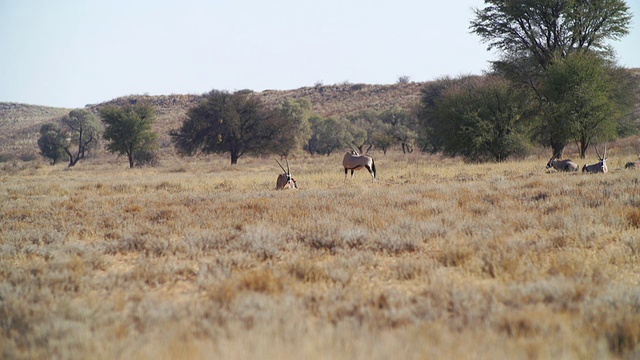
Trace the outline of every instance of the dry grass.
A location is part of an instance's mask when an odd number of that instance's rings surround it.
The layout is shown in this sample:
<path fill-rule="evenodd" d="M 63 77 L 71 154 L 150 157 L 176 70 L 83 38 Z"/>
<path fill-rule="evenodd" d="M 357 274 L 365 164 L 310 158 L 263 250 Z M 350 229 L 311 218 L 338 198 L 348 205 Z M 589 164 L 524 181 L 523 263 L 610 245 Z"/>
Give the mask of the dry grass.
<path fill-rule="evenodd" d="M 0 169 L 0 346 L 2 358 L 285 358 L 379 359 L 396 358 L 523 359 L 556 358 L 576 359 L 637 358 L 640 353 L 640 172 L 613 168 L 612 173 L 596 175 L 545 173 L 543 158 L 513 163 L 477 165 L 422 155 L 376 157 L 381 178 L 373 183 L 363 171 L 344 183 L 339 157 L 295 157 L 290 162 L 301 191 L 274 191 L 278 167 L 271 159 L 245 159 L 232 168 L 225 156 L 191 160 L 168 159 L 158 168 L 129 170 L 121 163 L 89 160 L 72 169 L 29 164 Z"/>

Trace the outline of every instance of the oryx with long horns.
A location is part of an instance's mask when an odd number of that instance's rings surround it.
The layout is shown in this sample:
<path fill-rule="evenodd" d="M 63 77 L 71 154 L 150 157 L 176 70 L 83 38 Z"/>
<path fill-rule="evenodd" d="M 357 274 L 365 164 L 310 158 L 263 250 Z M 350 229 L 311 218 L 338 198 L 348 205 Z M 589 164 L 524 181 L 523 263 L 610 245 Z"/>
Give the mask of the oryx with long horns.
<path fill-rule="evenodd" d="M 596 152 L 599 160 L 601 160 L 599 162 L 595 164 L 587 165 L 585 164 L 582 169 L 582 172 L 593 173 L 607 173 L 608 169 L 606 163 L 607 160 L 606 155 L 606 146 L 605 144 L 604 151 L 602 157 L 599 153 L 597 147 L 595 147 Z"/>
<path fill-rule="evenodd" d="M 350 145 L 352 151 L 348 152 L 344 155 L 342 164 L 344 168 L 345 174 L 345 179 L 347 178 L 347 174 L 350 169 L 352 178 L 353 177 L 354 171 L 359 170 L 366 168 L 374 180 L 376 176 L 376 169 L 374 160 L 370 156 L 359 154 L 355 147 Z"/>
<path fill-rule="evenodd" d="M 280 174 L 277 179 L 276 186 L 276 190 L 293 189 L 299 189 L 296 180 L 292 176 L 290 172 L 289 167 L 288 161 L 285 157 L 287 169 L 284 168 L 276 158 L 276 161 L 283 171 L 284 173 Z"/>
<path fill-rule="evenodd" d="M 547 162 L 546 168 L 548 169 L 553 167 L 555 170 L 560 171 L 573 172 L 579 170 L 579 165 L 570 159 L 561 160 L 557 159 L 557 153 Z"/>

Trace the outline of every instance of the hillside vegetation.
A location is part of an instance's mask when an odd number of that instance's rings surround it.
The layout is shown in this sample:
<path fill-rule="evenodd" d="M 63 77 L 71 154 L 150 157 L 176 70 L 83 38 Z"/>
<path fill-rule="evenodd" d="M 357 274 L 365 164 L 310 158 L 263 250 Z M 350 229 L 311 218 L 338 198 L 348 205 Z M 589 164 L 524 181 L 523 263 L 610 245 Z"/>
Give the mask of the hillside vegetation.
<path fill-rule="evenodd" d="M 274 106 L 281 103 L 287 98 L 299 99 L 304 98 L 311 101 L 314 113 L 324 116 L 340 116 L 364 110 L 383 110 L 396 106 L 410 108 L 418 103 L 423 88 L 432 82 L 408 82 L 388 85 L 354 84 L 348 83 L 329 85 L 318 85 L 291 90 L 266 90 L 258 93 L 267 104 Z M 39 128 L 43 124 L 66 115 L 71 109 L 57 108 L 10 103 L 0 103 L 0 154 L 12 154 L 16 156 L 26 153 L 34 155 L 38 152 L 37 142 Z M 157 118 L 155 129 L 159 134 L 161 148 L 165 154 L 173 152 L 168 133 L 172 129 L 179 127 L 188 109 L 198 103 L 202 97 L 198 95 L 172 94 L 155 96 L 147 95 L 133 95 L 125 96 L 97 104 L 87 105 L 87 108 L 95 111 L 97 107 L 109 104 L 122 104 L 140 101 L 147 101 L 153 104 Z M 640 84 L 640 69 L 629 69 L 629 75 Z M 635 112 L 640 119 L 640 103 L 637 104 Z"/>
<path fill-rule="evenodd" d="M 306 98 L 312 102 L 314 112 L 324 116 L 338 116 L 365 109 L 382 110 L 395 105 L 406 107 L 416 102 L 420 96 L 420 91 L 425 83 L 414 82 L 390 85 L 347 84 L 306 87 L 294 90 L 267 90 L 259 93 L 267 104 L 277 105 L 289 97 L 297 99 Z M 20 153 L 30 151 L 37 153 L 37 142 L 39 126 L 69 113 L 70 109 L 53 108 L 9 103 L 0 103 L 0 131 L 0 152 Z M 125 96 L 98 104 L 86 106 L 94 110 L 100 106 L 110 104 L 122 104 L 138 101 L 147 101 L 153 104 L 157 119 L 155 127 L 160 136 L 161 147 L 166 149 L 171 147 L 168 134 L 169 130 L 179 127 L 188 109 L 200 101 L 201 95 L 182 95 L 175 94 L 158 96 L 142 95 Z"/>
<path fill-rule="evenodd" d="M 0 153 L 15 153 L 31 151 L 37 151 L 37 139 L 40 126 L 45 123 L 68 114 L 70 109 L 41 106 L 11 103 L 0 103 Z"/>

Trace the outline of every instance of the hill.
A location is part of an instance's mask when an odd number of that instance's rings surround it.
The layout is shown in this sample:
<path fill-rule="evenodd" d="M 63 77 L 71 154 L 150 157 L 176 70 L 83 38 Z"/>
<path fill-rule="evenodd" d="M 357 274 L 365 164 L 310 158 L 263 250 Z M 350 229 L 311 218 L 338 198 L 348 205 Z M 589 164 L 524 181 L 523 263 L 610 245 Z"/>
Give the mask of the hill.
<path fill-rule="evenodd" d="M 0 103 L 0 154 L 5 153 L 18 153 L 29 152 L 33 150 L 33 145 L 37 143 L 39 129 L 42 124 L 61 117 L 69 113 L 70 109 L 11 103 Z M 35 149 L 37 152 L 37 144 Z"/>
<path fill-rule="evenodd" d="M 380 110 L 396 105 L 407 107 L 419 99 L 420 91 L 426 83 L 413 82 L 389 85 L 379 85 L 357 84 L 321 85 L 291 90 L 267 90 L 258 93 L 266 103 L 274 106 L 289 98 L 299 99 L 306 98 L 312 102 L 314 112 L 324 116 L 338 116 L 365 109 Z M 37 153 L 38 132 L 41 125 L 66 115 L 72 109 L 56 108 L 10 103 L 0 103 L 0 153 L 19 155 L 26 153 Z M 135 101 L 147 101 L 153 104 L 157 118 L 155 127 L 160 136 L 161 149 L 171 147 L 168 134 L 170 130 L 179 127 L 188 109 L 200 101 L 202 95 L 189 95 L 173 94 L 156 96 L 144 95 L 133 95 L 121 97 L 98 104 L 88 105 L 87 108 L 95 111 L 98 107 L 111 104 L 121 105 Z"/>
<path fill-rule="evenodd" d="M 324 116 L 340 116 L 364 110 L 383 110 L 394 106 L 409 107 L 418 102 L 423 88 L 432 82 L 409 82 L 387 85 L 357 84 L 346 83 L 331 85 L 318 85 L 291 90 L 267 90 L 257 93 L 268 104 L 275 106 L 288 98 L 300 99 L 305 98 L 311 101 L 314 113 Z M 28 155 L 32 156 L 38 152 L 37 144 L 38 132 L 41 125 L 66 115 L 71 109 L 58 108 L 9 103 L 0 103 L 0 157 Z M 201 95 L 172 94 L 155 96 L 145 95 L 131 95 L 118 98 L 98 104 L 87 105 L 86 108 L 96 111 L 98 107 L 110 104 L 123 104 L 134 101 L 147 101 L 153 104 L 157 116 L 156 129 L 160 136 L 160 146 L 169 152 L 171 145 L 168 133 L 172 129 L 179 127 L 187 111 L 201 100 Z M 640 69 L 628 69 L 629 76 L 633 78 L 636 84 L 640 84 Z M 640 118 L 640 102 L 638 102 L 635 109 L 636 118 Z M 638 86 L 638 97 L 640 100 L 640 86 Z"/>

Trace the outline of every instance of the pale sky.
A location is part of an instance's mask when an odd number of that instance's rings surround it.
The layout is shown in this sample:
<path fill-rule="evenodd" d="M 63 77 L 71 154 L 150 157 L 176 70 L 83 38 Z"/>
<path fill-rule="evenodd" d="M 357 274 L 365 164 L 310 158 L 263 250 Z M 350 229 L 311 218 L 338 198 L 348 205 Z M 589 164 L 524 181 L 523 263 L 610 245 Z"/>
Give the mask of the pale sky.
<path fill-rule="evenodd" d="M 482 73 L 498 55 L 488 52 L 478 36 L 470 33 L 469 25 L 474 7 L 483 7 L 483 0 L 425 1 L 421 0 L 170 0 L 0 0 L 0 101 L 73 108 L 134 94 L 164 95 L 173 94 L 202 94 L 213 89 L 233 91 L 245 89 L 260 91 L 268 89 L 287 90 L 321 83 L 326 85 L 340 83 L 393 84 L 401 76 L 407 76 L 413 81 L 429 81 L 440 77 Z M 612 44 L 617 51 L 619 64 L 626 67 L 640 67 L 640 0 L 626 0 L 634 15 L 630 36 Z"/>

